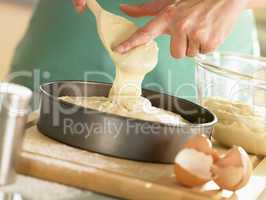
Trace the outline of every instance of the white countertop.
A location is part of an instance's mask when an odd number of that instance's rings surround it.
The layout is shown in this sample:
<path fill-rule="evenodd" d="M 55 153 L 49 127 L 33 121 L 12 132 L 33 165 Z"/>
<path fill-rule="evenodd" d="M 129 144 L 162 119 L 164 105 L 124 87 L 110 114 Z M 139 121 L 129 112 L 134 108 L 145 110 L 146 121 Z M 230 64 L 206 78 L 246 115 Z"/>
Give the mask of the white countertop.
<path fill-rule="evenodd" d="M 35 178 L 30 177 L 21 175 L 18 175 L 15 183 L 11 185 L 3 187 L 0 187 L 0 191 L 14 193 L 18 193 L 22 195 L 23 199 L 24 200 L 80 200 L 87 200 L 91 199 L 96 200 L 111 200 L 114 198 L 108 197 L 103 195 L 88 191 L 66 186 L 59 184 L 42 180 Z"/>

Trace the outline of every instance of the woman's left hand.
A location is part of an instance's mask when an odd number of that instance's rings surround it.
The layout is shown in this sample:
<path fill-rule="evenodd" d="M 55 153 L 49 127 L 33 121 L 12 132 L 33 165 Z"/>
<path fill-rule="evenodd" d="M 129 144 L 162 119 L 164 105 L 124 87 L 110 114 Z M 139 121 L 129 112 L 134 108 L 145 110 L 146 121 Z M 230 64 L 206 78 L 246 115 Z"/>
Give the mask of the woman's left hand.
<path fill-rule="evenodd" d="M 121 5 L 121 9 L 126 8 L 124 9 L 128 8 L 127 10 L 129 15 L 136 17 L 141 16 L 152 16 L 158 13 L 162 9 L 166 6 L 174 2 L 174 0 L 154 0 L 148 3 L 142 4 L 132 7 L 127 7 L 127 4 Z M 83 12 L 86 8 L 86 0 L 72 0 L 75 8 L 79 13 Z M 130 10 L 130 8 L 133 8 L 133 10 Z"/>
<path fill-rule="evenodd" d="M 178 0 L 174 4 L 168 5 L 163 9 L 159 9 L 159 12 L 154 13 L 154 18 L 145 26 L 141 28 L 127 40 L 118 46 L 115 50 L 121 53 L 125 53 L 131 49 L 144 44 L 154 39 L 163 34 L 169 34 L 171 37 L 171 53 L 174 58 L 182 58 L 186 56 L 194 56 L 201 52 L 203 54 L 214 51 L 224 40 L 228 36 L 241 13 L 247 6 L 249 0 Z M 131 16 L 143 16 L 150 15 L 149 11 L 137 6 L 124 5 L 120 8 L 127 14 Z M 152 2 L 162 2 L 162 0 L 156 0 Z"/>
<path fill-rule="evenodd" d="M 72 0 L 75 8 L 79 13 L 82 13 L 86 8 L 86 0 Z"/>

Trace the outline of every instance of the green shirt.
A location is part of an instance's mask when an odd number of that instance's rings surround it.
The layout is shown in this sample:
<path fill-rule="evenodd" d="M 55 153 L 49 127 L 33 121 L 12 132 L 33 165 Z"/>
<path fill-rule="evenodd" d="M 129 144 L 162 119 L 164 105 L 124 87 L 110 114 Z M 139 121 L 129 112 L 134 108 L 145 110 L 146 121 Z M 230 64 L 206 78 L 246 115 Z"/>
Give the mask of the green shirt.
<path fill-rule="evenodd" d="M 109 56 L 102 45 L 97 33 L 95 20 L 92 14 L 88 11 L 82 15 L 77 14 L 73 8 L 72 1 L 68 0 L 41 0 L 37 6 L 34 13 L 27 32 L 17 48 L 12 64 L 11 72 L 17 72 L 23 70 L 23 73 L 13 80 L 13 82 L 19 83 L 38 91 L 38 79 L 42 83 L 57 80 L 89 80 L 107 82 L 112 82 L 115 73 L 113 64 Z M 143 87 L 148 88 L 178 96 L 189 98 L 195 94 L 194 85 L 194 76 L 195 64 L 192 59 L 187 58 L 178 60 L 171 57 L 169 49 L 169 36 L 161 36 L 157 40 L 160 50 L 158 64 L 155 70 L 148 74 L 144 80 Z M 256 47 L 256 34 L 253 16 L 251 11 L 245 11 L 240 18 L 231 34 L 220 47 L 219 50 L 233 51 L 253 54 L 257 52 Z M 146 2 L 142 0 L 98 0 L 105 9 L 120 15 L 126 16 L 119 11 L 119 3 L 135 3 Z M 143 25 L 149 18 L 139 19 L 129 18 L 139 25 Z M 35 84 L 32 83 L 35 78 Z"/>

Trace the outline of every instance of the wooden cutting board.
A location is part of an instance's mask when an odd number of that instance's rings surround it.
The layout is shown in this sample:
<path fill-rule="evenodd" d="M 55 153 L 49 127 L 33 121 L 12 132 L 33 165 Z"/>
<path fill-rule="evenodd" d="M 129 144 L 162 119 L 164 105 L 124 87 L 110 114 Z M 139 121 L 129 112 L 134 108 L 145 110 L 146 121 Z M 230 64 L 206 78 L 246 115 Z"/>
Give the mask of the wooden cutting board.
<path fill-rule="evenodd" d="M 252 179 L 248 186 L 236 193 L 219 190 L 217 186 L 212 182 L 201 187 L 189 189 L 182 186 L 177 183 L 173 172 L 173 165 L 145 163 L 115 158 L 81 150 L 68 146 L 50 139 L 39 132 L 36 127 L 36 117 L 34 114 L 28 124 L 23 144 L 23 148 L 18 165 L 19 172 L 28 175 L 43 179 L 81 188 L 91 190 L 109 195 L 127 199 L 162 199 L 202 200 L 209 199 L 213 200 L 238 199 L 241 195 L 247 197 L 245 194 L 258 194 L 264 189 L 264 180 Z M 250 157 L 255 167 L 263 158 L 255 156 Z M 217 146 L 220 152 L 225 150 Z"/>

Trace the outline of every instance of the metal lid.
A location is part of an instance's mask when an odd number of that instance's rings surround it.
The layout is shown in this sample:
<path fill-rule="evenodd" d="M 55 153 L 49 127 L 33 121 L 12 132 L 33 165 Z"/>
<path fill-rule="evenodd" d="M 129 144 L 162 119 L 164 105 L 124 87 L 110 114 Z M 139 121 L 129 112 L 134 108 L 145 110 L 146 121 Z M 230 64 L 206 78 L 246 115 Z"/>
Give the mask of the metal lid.
<path fill-rule="evenodd" d="M 0 107 L 1 109 L 4 108 L 11 112 L 20 113 L 18 114 L 23 114 L 27 113 L 29 109 L 29 105 L 32 95 L 32 91 L 26 87 L 15 84 L 9 83 L 0 83 Z"/>

